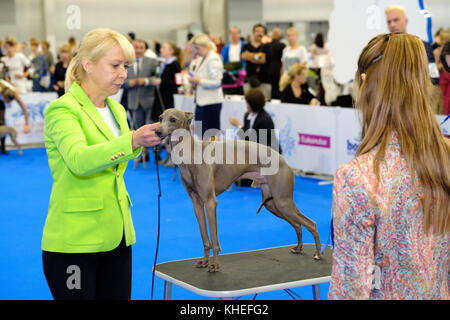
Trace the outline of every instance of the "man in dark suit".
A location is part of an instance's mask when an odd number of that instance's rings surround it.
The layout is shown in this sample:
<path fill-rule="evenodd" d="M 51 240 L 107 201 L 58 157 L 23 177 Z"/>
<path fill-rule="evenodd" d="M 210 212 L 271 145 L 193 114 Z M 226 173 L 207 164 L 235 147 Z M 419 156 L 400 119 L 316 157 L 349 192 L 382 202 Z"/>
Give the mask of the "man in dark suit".
<path fill-rule="evenodd" d="M 151 122 L 151 116 L 155 95 L 155 87 L 151 84 L 156 75 L 156 69 L 158 64 L 156 59 L 149 58 L 144 56 L 145 50 L 145 42 L 142 40 L 134 40 L 133 44 L 136 56 L 136 62 L 129 67 L 127 79 L 125 82 L 124 86 L 127 90 L 127 108 L 131 111 L 133 129 L 136 129 Z"/>

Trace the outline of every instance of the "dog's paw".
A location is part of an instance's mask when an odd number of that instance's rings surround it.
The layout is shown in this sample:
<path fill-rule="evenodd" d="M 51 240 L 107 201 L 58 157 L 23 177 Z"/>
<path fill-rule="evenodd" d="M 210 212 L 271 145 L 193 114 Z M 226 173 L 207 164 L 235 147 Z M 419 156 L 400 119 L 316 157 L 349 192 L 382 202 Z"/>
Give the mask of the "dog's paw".
<path fill-rule="evenodd" d="M 290 249 L 290 252 L 294 254 L 302 254 L 303 252 L 303 248 L 302 246 L 298 246 L 298 245 Z"/>
<path fill-rule="evenodd" d="M 209 264 L 207 259 L 203 259 L 198 261 L 197 261 L 195 265 L 196 268 L 204 268 L 208 267 L 208 263 Z"/>
<path fill-rule="evenodd" d="M 321 258 L 320 254 L 316 254 L 318 253 L 314 254 L 313 259 L 316 260 L 321 260 Z"/>
<path fill-rule="evenodd" d="M 220 267 L 221 266 L 217 263 L 214 263 L 210 264 L 208 268 L 208 272 L 212 273 L 217 272 L 219 271 Z"/>

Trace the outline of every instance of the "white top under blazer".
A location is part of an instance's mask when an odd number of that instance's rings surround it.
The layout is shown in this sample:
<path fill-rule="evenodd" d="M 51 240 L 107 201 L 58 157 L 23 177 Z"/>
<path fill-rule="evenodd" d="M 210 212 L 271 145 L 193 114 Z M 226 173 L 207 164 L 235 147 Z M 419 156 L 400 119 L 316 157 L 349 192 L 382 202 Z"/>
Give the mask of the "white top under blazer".
<path fill-rule="evenodd" d="M 197 105 L 201 107 L 207 105 L 222 103 L 224 99 L 222 88 L 222 81 L 224 69 L 221 57 L 211 49 L 206 56 L 196 64 L 195 70 L 193 72 L 194 77 L 201 79 L 201 83 L 196 87 L 195 94 L 195 100 Z"/>

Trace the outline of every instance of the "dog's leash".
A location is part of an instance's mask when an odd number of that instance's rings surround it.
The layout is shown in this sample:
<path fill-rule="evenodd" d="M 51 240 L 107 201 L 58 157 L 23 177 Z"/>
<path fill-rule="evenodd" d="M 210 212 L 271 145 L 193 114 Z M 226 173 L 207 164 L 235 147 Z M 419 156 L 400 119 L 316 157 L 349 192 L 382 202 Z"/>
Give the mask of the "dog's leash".
<path fill-rule="evenodd" d="M 333 218 L 331 218 L 330 225 L 330 230 L 328 239 L 326 244 L 324 245 L 322 245 L 322 249 L 321 254 L 327 249 L 330 244 L 331 241 L 331 247 L 334 247 L 334 231 L 333 222 Z"/>
<path fill-rule="evenodd" d="M 162 194 L 161 192 L 161 188 L 159 170 L 158 160 L 159 146 L 155 146 L 154 149 L 156 168 L 158 187 L 158 204 L 157 225 L 157 236 L 156 249 L 154 262 L 152 274 L 152 281 L 151 296 L 151 300 L 153 300 L 154 284 L 155 271 L 156 267 L 158 253 L 159 249 L 160 233 L 160 199 Z"/>

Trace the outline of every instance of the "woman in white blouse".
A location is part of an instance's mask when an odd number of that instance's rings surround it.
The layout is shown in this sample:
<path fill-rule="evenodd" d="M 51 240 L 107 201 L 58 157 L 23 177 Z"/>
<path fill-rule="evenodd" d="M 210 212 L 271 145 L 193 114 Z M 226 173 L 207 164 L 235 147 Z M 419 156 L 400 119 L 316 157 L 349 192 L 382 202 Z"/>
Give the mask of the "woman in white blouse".
<path fill-rule="evenodd" d="M 29 68 L 31 66 L 30 62 L 23 54 L 16 51 L 16 43 L 15 39 L 8 39 L 5 43 L 6 56 L 2 57 L 1 60 L 8 71 L 8 76 L 11 82 L 17 89 L 19 93 L 23 93 L 30 92 L 32 87 L 31 81 L 27 80 L 28 74 L 25 70 L 25 68 Z"/>
<path fill-rule="evenodd" d="M 287 34 L 288 46 L 285 47 L 282 54 L 282 59 L 281 59 L 283 67 L 282 68 L 282 73 L 287 73 L 293 65 L 298 64 L 304 64 L 306 67 L 308 60 L 308 56 L 306 48 L 299 43 L 298 38 L 298 32 L 293 26 L 287 30 Z"/>
<path fill-rule="evenodd" d="M 199 34 L 191 39 L 191 43 L 194 54 L 200 57 L 198 62 L 192 70 L 189 81 L 195 90 L 194 98 L 196 103 L 195 116 L 195 121 L 201 121 L 201 132 L 198 128 L 194 128 L 194 134 L 199 135 L 205 140 L 214 135 L 217 135 L 220 130 L 220 115 L 223 99 L 222 84 L 223 70 L 223 65 L 221 57 L 216 52 L 216 46 L 205 34 Z M 206 130 L 210 131 L 204 137 Z"/>

